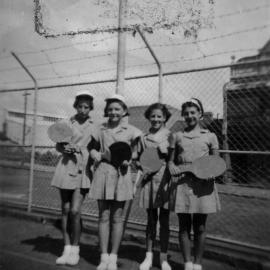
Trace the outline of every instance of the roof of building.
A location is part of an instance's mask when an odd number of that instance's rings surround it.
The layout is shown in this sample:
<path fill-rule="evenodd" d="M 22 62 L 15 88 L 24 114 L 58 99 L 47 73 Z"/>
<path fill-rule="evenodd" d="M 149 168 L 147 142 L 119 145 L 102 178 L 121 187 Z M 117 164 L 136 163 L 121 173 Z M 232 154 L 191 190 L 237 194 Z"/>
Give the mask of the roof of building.
<path fill-rule="evenodd" d="M 259 53 L 256 55 L 244 57 L 239 59 L 237 62 L 238 63 L 253 61 L 261 59 L 262 57 L 270 53 L 270 39 L 269 39 L 264 46 L 260 49 L 259 48 Z"/>

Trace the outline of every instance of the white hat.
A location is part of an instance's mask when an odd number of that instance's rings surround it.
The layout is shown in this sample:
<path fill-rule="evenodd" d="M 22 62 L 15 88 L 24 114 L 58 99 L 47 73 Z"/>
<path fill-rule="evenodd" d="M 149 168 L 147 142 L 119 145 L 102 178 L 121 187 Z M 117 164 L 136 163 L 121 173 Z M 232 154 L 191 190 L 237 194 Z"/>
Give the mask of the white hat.
<path fill-rule="evenodd" d="M 84 96 L 88 96 L 93 99 L 93 97 L 91 93 L 89 91 L 85 90 L 80 90 L 82 91 L 78 91 L 75 96 L 75 97 Z"/>
<path fill-rule="evenodd" d="M 121 95 L 117 94 L 114 94 L 110 97 L 105 99 L 105 101 L 113 100 L 117 100 L 121 101 L 126 104 L 126 102 L 125 98 Z"/>

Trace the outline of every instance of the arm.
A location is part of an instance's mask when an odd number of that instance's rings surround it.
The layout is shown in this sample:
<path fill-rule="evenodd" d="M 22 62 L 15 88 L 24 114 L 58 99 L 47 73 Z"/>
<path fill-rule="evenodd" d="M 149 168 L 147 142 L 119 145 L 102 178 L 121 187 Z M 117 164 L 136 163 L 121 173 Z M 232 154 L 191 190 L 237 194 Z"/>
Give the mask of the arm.
<path fill-rule="evenodd" d="M 100 140 L 101 136 L 100 131 L 99 129 L 95 129 L 93 132 L 93 134 L 91 136 L 91 140 L 88 145 L 87 148 L 90 154 L 90 156 L 94 161 L 95 162 L 99 162 L 101 160 L 102 156 L 100 150 L 101 152 L 101 144 Z"/>
<path fill-rule="evenodd" d="M 175 151 L 177 138 L 175 132 L 174 134 L 170 134 L 169 139 L 168 137 L 169 142 L 168 155 L 168 167 L 170 172 L 172 176 L 179 174 L 179 170 L 175 164 L 174 162 L 175 158 Z"/>
<path fill-rule="evenodd" d="M 72 145 L 74 144 L 66 143 L 57 143 L 56 146 L 56 150 L 61 153 L 64 154 L 72 154 L 78 151 L 79 153 L 80 151 L 80 149 L 76 147 L 76 148 Z"/>
<path fill-rule="evenodd" d="M 212 155 L 219 155 L 219 146 L 217 137 L 214 133 L 210 133 L 209 144 L 209 154 Z"/>

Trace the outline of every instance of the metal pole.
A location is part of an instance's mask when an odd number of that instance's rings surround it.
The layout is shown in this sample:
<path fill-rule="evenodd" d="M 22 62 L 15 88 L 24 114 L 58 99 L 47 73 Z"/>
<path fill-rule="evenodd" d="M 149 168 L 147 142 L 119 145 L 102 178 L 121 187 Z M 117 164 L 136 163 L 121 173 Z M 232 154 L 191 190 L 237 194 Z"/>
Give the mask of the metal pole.
<path fill-rule="evenodd" d="M 158 67 L 159 73 L 159 91 L 158 100 L 161 104 L 163 101 L 163 72 L 162 68 L 161 63 L 158 59 L 156 55 L 148 42 L 144 34 L 141 30 L 139 26 L 136 26 L 136 29 L 145 43 L 148 49 L 155 61 Z"/>
<path fill-rule="evenodd" d="M 27 93 L 27 91 L 25 91 L 24 95 L 23 93 L 24 99 L 24 116 L 23 127 L 23 131 L 22 144 L 24 147 L 25 143 L 26 127 L 26 123 L 27 107 L 27 96 L 31 94 Z"/>
<path fill-rule="evenodd" d="M 227 94 L 226 83 L 223 87 L 223 122 L 222 126 L 223 142 L 223 148 L 224 150 L 228 150 L 228 120 L 227 105 L 228 101 L 227 98 Z M 230 156 L 228 152 L 226 151 L 224 155 L 224 157 L 226 164 L 227 169 L 224 175 L 226 183 L 230 183 L 232 181 L 231 170 Z"/>
<path fill-rule="evenodd" d="M 117 65 L 117 76 L 116 89 L 116 93 L 119 94 L 123 95 L 124 91 L 125 72 L 125 68 L 126 48 L 126 33 L 125 29 L 126 23 L 126 18 L 127 0 L 119 0 L 119 16 L 118 23 L 119 27 L 118 32 L 118 44 Z"/>
<path fill-rule="evenodd" d="M 23 126 L 22 143 L 22 147 L 23 145 L 22 149 L 23 157 L 21 161 L 21 166 L 23 166 L 25 161 L 26 154 L 25 153 L 25 147 L 24 149 L 25 144 L 26 128 L 26 120 L 27 116 L 26 118 L 27 110 L 27 96 L 30 95 L 26 90 L 24 94 L 23 93 L 24 99 L 24 113 Z"/>
<path fill-rule="evenodd" d="M 31 156 L 30 170 L 29 185 L 28 203 L 27 210 L 29 212 L 31 212 L 32 198 L 33 184 L 34 168 L 35 154 L 36 134 L 36 120 L 37 111 L 38 91 L 38 85 L 36 80 L 27 68 L 18 57 L 14 52 L 11 52 L 12 56 L 17 60 L 22 67 L 30 77 L 33 80 L 35 89 L 34 96 L 34 113 L 32 133 L 32 137 Z"/>

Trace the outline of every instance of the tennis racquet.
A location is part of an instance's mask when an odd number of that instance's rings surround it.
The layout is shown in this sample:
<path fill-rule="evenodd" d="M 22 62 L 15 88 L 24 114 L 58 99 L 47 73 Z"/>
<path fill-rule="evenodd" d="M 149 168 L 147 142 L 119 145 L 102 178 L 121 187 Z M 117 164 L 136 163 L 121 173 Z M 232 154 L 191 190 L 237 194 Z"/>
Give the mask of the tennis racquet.
<path fill-rule="evenodd" d="M 217 177 L 223 174 L 226 170 L 226 164 L 224 160 L 219 156 L 215 155 L 211 155 L 209 156 L 205 156 L 197 159 L 193 162 L 189 164 L 185 164 L 179 165 L 177 166 L 179 170 L 177 174 L 188 173 L 186 172 L 191 173 L 195 176 L 200 179 L 206 180 L 208 179 Z"/>
<path fill-rule="evenodd" d="M 143 172 L 146 173 L 153 173 L 159 171 L 164 164 L 164 161 L 160 158 L 158 153 L 158 149 L 153 147 L 150 147 L 145 149 L 140 157 L 140 163 L 142 167 Z"/>
<path fill-rule="evenodd" d="M 49 137 L 53 142 L 58 143 L 66 143 L 70 142 L 73 135 L 73 131 L 71 127 L 68 123 L 64 122 L 57 122 L 50 126 L 47 131 Z"/>
<path fill-rule="evenodd" d="M 124 161 L 130 161 L 132 156 L 132 153 L 131 148 L 129 144 L 125 142 L 119 141 L 120 142 L 116 142 L 110 145 L 109 149 L 109 153 L 105 153 L 102 155 L 107 155 L 107 156 L 109 160 L 108 160 L 114 167 L 118 168 L 122 165 Z"/>

